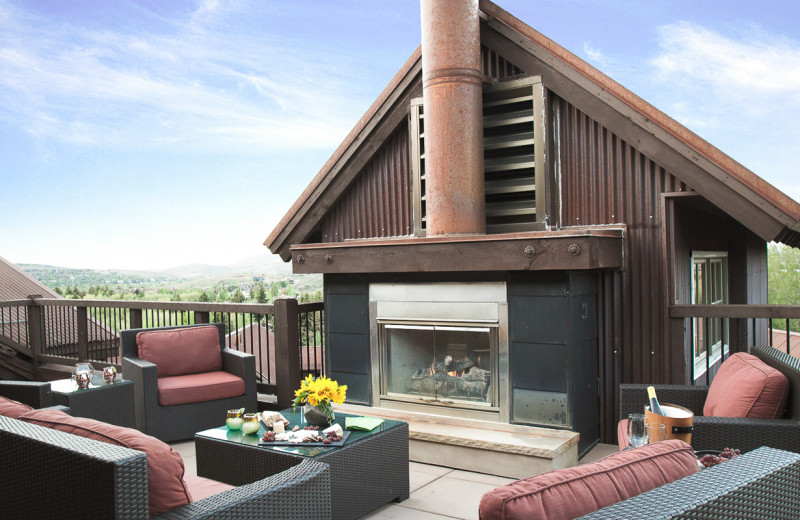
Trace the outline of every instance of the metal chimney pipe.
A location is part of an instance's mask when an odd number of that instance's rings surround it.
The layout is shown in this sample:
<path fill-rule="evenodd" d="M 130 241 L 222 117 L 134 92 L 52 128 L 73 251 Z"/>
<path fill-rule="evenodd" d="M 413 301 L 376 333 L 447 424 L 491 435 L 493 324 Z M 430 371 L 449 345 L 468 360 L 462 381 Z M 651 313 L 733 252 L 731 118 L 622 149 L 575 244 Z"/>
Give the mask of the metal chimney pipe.
<path fill-rule="evenodd" d="M 485 204 L 483 158 L 482 93 L 480 65 L 480 29 L 478 0 L 421 0 L 423 93 L 426 149 L 426 207 L 427 235 L 470 234 L 485 234 Z"/>

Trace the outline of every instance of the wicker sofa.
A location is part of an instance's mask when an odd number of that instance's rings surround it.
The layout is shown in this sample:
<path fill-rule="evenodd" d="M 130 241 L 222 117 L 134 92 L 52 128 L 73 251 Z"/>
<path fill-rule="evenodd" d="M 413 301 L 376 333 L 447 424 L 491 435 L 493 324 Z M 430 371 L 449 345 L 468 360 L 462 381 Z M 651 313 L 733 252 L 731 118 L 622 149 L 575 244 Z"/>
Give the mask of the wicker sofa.
<path fill-rule="evenodd" d="M 34 408 L 43 408 L 52 406 L 52 395 L 50 382 L 19 381 L 7 380 L 0 380 L 0 396 L 24 403 Z"/>
<path fill-rule="evenodd" d="M 691 444 L 695 450 L 720 450 L 726 447 L 737 448 L 745 452 L 764 446 L 800 453 L 800 360 L 768 346 L 752 347 L 751 353 L 786 376 L 789 381 L 789 390 L 785 417 L 778 419 L 763 419 L 703 416 L 703 409 L 709 386 L 654 385 L 660 402 L 676 404 L 691 409 L 695 416 Z M 641 413 L 647 394 L 646 389 L 648 385 L 620 384 L 620 419 L 627 418 L 630 413 Z"/>
<path fill-rule="evenodd" d="M 135 519 L 148 518 L 147 455 L 139 451 L 0 416 L 0 485 L 3 491 L 0 503 L 0 516 L 11 519 L 18 518 L 57 519 L 65 518 L 98 519 Z M 161 514 L 156 518 L 171 519 L 229 519 L 268 518 L 286 519 L 331 518 L 330 467 L 324 463 L 306 460 L 278 474 L 222 492 Z"/>
<path fill-rule="evenodd" d="M 140 332 L 167 331 L 184 331 L 198 327 L 208 327 L 210 324 L 145 329 L 130 329 L 120 331 L 122 355 L 122 372 L 125 378 L 133 381 L 135 386 L 136 420 L 137 429 L 166 442 L 170 442 L 192 438 L 195 433 L 221 424 L 228 409 L 244 407 L 249 411 L 257 411 L 257 400 L 255 359 L 253 355 L 226 348 L 224 340 L 224 324 L 219 323 L 210 325 L 217 327 L 222 358 L 222 371 L 239 377 L 244 381 L 245 391 L 243 395 L 197 402 L 167 405 L 159 404 L 159 381 L 160 373 L 157 365 L 140 357 L 137 336 Z"/>

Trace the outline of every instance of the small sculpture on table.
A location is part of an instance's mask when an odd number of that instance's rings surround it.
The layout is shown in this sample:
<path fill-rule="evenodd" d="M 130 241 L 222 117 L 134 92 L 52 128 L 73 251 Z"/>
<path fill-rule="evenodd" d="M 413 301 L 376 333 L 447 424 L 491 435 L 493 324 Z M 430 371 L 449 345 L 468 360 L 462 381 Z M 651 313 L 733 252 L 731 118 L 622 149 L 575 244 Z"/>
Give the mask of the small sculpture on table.
<path fill-rule="evenodd" d="M 73 369 L 73 373 L 72 378 L 75 382 L 79 390 L 88 388 L 95 373 L 94 367 L 89 363 L 82 362 L 84 363 L 77 363 Z"/>
<path fill-rule="evenodd" d="M 103 368 L 103 376 L 104 382 L 108 385 L 113 384 L 115 380 L 117 373 L 117 369 L 113 366 L 108 366 Z"/>

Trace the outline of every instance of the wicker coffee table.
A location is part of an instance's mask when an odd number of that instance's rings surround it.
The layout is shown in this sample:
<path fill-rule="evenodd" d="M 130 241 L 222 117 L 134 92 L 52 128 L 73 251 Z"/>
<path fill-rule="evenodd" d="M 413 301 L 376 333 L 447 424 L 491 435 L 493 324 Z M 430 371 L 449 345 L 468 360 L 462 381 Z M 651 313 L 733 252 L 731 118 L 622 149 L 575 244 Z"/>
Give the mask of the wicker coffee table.
<path fill-rule="evenodd" d="M 238 486 L 246 484 L 285 470 L 308 458 L 329 464 L 331 469 L 332 514 L 334 519 L 353 519 L 358 518 L 391 501 L 401 501 L 409 497 L 408 423 L 387 420 L 371 432 L 352 431 L 343 447 L 301 446 L 259 446 L 258 441 L 264 432 L 263 427 L 257 436 L 228 431 L 225 426 L 197 433 L 195 437 L 197 472 L 200 476 Z M 294 413 L 291 409 L 281 412 L 290 422 L 290 428 L 301 423 L 301 412 Z M 344 428 L 346 414 L 337 414 L 337 422 Z"/>
<path fill-rule="evenodd" d="M 77 417 L 84 417 L 94 419 L 123 427 L 136 428 L 135 414 L 134 383 L 129 380 L 124 380 L 118 377 L 114 383 L 106 385 L 101 375 L 95 375 L 89 388 L 80 391 L 71 379 L 56 380 L 51 382 L 52 399 L 54 404 L 70 407 L 70 414 Z"/>

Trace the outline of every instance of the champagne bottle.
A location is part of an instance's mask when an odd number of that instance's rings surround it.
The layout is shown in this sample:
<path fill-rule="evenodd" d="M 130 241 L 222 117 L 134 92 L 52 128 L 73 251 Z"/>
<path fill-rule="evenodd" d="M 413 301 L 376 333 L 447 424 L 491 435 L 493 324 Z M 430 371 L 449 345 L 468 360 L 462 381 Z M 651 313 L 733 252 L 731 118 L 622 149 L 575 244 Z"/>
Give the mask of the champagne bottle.
<path fill-rule="evenodd" d="M 650 405 L 650 410 L 655 414 L 659 415 L 666 416 L 661 406 L 660 405 L 656 396 L 655 390 L 653 386 L 650 386 L 647 388 Z"/>

